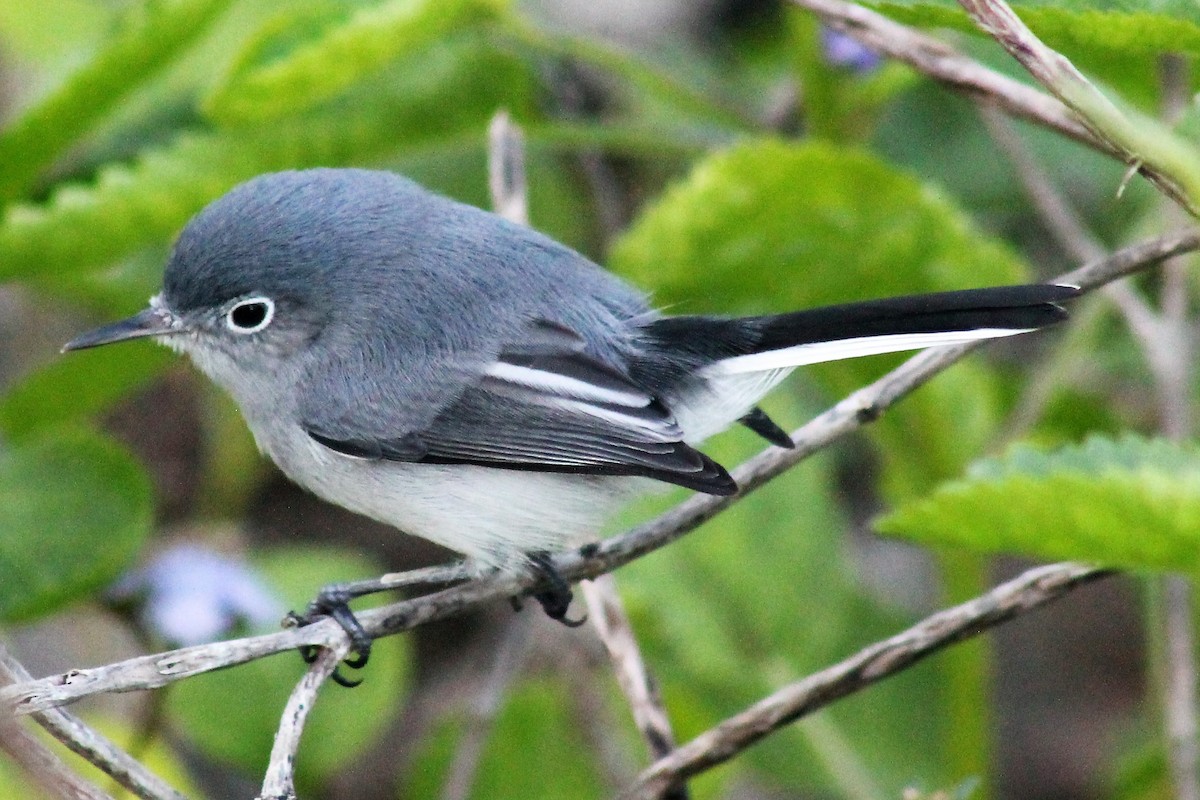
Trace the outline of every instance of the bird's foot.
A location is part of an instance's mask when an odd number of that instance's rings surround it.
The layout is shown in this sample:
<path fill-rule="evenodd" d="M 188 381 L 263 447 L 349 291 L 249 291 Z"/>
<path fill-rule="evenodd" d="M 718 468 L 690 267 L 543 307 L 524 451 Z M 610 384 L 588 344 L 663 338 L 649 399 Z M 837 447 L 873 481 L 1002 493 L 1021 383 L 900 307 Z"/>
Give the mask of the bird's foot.
<path fill-rule="evenodd" d="M 329 585 L 322 588 L 303 614 L 289 613 L 284 624 L 298 627 L 309 624 L 322 617 L 329 617 L 335 620 L 346 633 L 350 641 L 352 656 L 343 661 L 344 666 L 351 669 L 361 669 L 368 663 L 373 639 L 366 631 L 349 606 L 350 601 L 371 594 L 419 585 L 442 584 L 452 583 L 465 579 L 470 573 L 466 566 L 460 563 L 418 569 L 404 573 L 391 573 L 378 578 Z M 350 687 L 357 686 L 361 681 L 349 680 L 336 670 L 330 678 L 340 685 Z M 315 647 L 301 647 L 301 653 L 307 663 L 311 663 L 315 656 Z"/>
<path fill-rule="evenodd" d="M 341 674 L 341 666 L 356 670 L 365 667 L 369 660 L 373 640 L 349 607 L 349 601 L 356 596 L 343 584 L 332 584 L 321 589 L 314 600 L 310 602 L 304 614 L 289 612 L 284 623 L 298 627 L 308 625 L 322 617 L 330 617 L 344 630 L 350 642 L 351 656 L 345 659 L 330 677 L 336 684 L 349 688 L 359 685 L 362 681 L 349 679 Z M 305 663 L 312 663 L 316 657 L 316 646 L 307 645 L 299 648 Z"/>
<path fill-rule="evenodd" d="M 531 595 L 542 607 L 547 616 L 571 628 L 579 627 L 587 621 L 587 615 L 574 619 L 567 616 L 573 597 L 570 585 L 554 567 L 549 554 L 544 552 L 531 554 L 529 560 L 534 569 L 543 579 L 544 587 Z"/>

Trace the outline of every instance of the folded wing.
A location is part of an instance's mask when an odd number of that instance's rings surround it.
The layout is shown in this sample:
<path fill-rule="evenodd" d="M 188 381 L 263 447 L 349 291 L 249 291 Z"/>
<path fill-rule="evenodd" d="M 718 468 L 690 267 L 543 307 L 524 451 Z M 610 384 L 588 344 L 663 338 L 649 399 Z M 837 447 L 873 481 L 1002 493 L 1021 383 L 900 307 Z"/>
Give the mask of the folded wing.
<path fill-rule="evenodd" d="M 605 475 L 633 475 L 649 477 L 713 494 L 731 494 L 737 487 L 722 467 L 682 441 L 683 433 L 668 408 L 619 369 L 587 354 L 578 335 L 550 322 L 538 322 L 518 341 L 508 346 L 424 428 L 410 431 L 349 431 L 343 422 L 336 432 L 314 420 L 305 422 L 309 435 L 326 447 L 353 456 L 427 463 L 468 464 L 508 469 Z"/>

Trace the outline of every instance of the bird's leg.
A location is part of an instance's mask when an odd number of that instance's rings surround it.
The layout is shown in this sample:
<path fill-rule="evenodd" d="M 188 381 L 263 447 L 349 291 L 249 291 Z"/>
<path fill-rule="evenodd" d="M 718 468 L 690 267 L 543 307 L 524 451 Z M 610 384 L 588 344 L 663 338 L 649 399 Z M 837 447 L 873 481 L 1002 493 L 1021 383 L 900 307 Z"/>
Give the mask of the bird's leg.
<path fill-rule="evenodd" d="M 289 612 L 284 623 L 295 626 L 307 625 L 324 616 L 334 619 L 347 634 L 354 655 L 343 662 L 350 669 L 360 669 L 368 663 L 372 640 L 349 607 L 350 601 L 367 595 L 411 586 L 451 583 L 469 578 L 471 574 L 466 564 L 460 563 L 424 568 L 402 573 L 390 573 L 377 578 L 331 584 L 321 588 L 314 600 L 310 602 L 304 614 Z M 340 685 L 350 687 L 358 685 L 361 681 L 349 681 L 336 671 L 331 678 Z M 315 657 L 315 648 L 308 646 L 300 649 L 302 656 L 309 664 Z"/>
<path fill-rule="evenodd" d="M 532 593 L 532 597 L 539 602 L 547 616 L 569 627 L 578 627 L 586 622 L 586 615 L 577 619 L 571 619 L 566 616 L 573 597 L 570 585 L 554 567 L 549 553 L 538 552 L 530 555 L 529 560 L 535 572 L 543 578 L 544 588 Z"/>

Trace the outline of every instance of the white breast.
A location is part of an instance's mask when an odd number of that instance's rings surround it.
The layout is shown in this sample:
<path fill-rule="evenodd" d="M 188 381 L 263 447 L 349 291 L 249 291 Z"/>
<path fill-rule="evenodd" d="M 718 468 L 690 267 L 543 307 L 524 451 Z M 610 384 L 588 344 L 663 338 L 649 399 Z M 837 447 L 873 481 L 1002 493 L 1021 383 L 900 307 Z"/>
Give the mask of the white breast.
<path fill-rule="evenodd" d="M 595 540 L 605 519 L 649 481 L 644 479 L 508 470 L 465 465 L 418 464 L 357 458 L 337 453 L 312 440 L 299 426 L 283 423 L 277 418 L 250 422 L 260 448 L 294 481 L 328 501 L 467 555 L 478 569 L 521 570 L 527 563 L 527 554 L 539 551 L 559 551 Z"/>

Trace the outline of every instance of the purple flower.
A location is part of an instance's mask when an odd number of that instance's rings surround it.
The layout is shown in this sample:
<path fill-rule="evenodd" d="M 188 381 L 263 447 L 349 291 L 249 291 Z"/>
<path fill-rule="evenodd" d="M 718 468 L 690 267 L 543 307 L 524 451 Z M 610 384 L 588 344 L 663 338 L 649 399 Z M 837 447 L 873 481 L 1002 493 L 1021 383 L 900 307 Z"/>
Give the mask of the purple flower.
<path fill-rule="evenodd" d="M 243 624 L 259 628 L 277 624 L 283 613 L 283 602 L 268 589 L 258 575 L 242 561 L 192 543 L 173 545 L 155 555 L 147 564 L 125 574 L 109 591 L 109 598 L 117 603 L 139 601 L 139 615 L 143 622 L 155 635 L 176 646 L 188 646 L 217 640 Z"/>
<path fill-rule="evenodd" d="M 829 64 L 835 67 L 842 68 L 861 74 L 873 71 L 881 65 L 882 59 L 878 53 L 847 34 L 822 25 L 820 29 L 821 41 L 824 57 Z"/>

